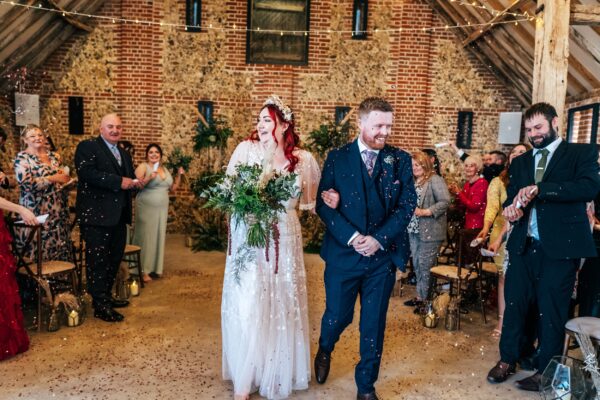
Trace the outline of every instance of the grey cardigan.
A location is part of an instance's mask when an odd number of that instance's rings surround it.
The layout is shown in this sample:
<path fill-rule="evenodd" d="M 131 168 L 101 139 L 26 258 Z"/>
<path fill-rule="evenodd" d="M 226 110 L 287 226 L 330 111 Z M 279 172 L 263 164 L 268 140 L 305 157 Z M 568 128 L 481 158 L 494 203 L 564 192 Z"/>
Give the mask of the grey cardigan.
<path fill-rule="evenodd" d="M 421 194 L 421 198 L 417 206 L 419 208 L 431 210 L 433 216 L 423 216 L 418 218 L 419 224 L 419 235 L 421 241 L 426 242 L 442 241 L 446 239 L 447 220 L 446 213 L 450 200 L 450 195 L 446 184 L 443 178 L 437 175 L 433 175 L 426 183 Z"/>

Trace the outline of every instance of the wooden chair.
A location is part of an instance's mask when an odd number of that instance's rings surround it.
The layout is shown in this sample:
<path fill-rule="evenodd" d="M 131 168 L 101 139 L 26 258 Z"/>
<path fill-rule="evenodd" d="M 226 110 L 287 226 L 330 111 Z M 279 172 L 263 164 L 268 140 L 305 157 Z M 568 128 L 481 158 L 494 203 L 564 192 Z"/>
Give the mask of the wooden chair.
<path fill-rule="evenodd" d="M 481 270 L 481 266 L 482 260 L 480 252 L 483 243 L 478 244 L 477 246 L 471 247 L 471 243 L 480 230 L 462 229 L 458 233 L 458 241 L 457 245 L 458 249 L 457 263 L 454 265 L 440 265 L 436 266 L 431 269 L 430 292 L 433 293 L 435 286 L 439 280 L 447 281 L 450 285 L 450 295 L 460 299 L 463 292 L 467 290 L 471 282 L 475 282 L 477 285 L 482 315 L 485 323 L 487 323 L 485 308 L 485 304 L 482 291 Z M 458 329 L 460 329 L 460 314 L 459 312 L 458 325 Z"/>
<path fill-rule="evenodd" d="M 143 274 L 142 270 L 141 259 L 141 247 L 136 245 L 131 244 L 127 244 L 124 251 L 123 260 L 129 264 L 130 269 L 133 262 L 137 268 L 137 271 L 141 288 L 144 288 Z"/>
<path fill-rule="evenodd" d="M 17 231 L 24 230 L 28 230 L 24 246 L 20 247 L 13 241 L 12 247 L 17 263 L 17 272 L 30 277 L 36 282 L 37 290 L 37 330 L 41 331 L 42 311 L 42 293 L 43 287 L 42 282 L 62 276 L 67 275 L 70 277 L 70 282 L 74 294 L 78 295 L 78 283 L 77 268 L 74 262 L 53 260 L 45 261 L 42 258 L 42 252 L 43 244 L 41 238 L 41 233 L 44 225 L 29 226 L 9 220 L 8 225 L 14 238 Z M 50 285 L 47 285 L 49 300 L 52 304 L 54 301 L 54 295 Z M 33 248 L 34 259 L 30 258 L 26 253 L 29 248 Z"/>

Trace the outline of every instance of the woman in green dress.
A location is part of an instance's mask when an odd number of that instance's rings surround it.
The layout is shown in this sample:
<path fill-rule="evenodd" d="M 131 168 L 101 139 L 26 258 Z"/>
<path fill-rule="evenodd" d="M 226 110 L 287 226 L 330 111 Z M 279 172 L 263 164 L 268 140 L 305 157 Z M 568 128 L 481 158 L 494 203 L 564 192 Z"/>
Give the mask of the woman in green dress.
<path fill-rule="evenodd" d="M 184 170 L 180 168 L 175 180 L 162 164 L 163 151 L 158 144 L 152 143 L 146 147 L 146 161 L 138 166 L 135 172 L 136 178 L 147 183 L 136 198 L 135 221 L 133 244 L 141 246 L 141 260 L 143 271 L 143 282 L 148 282 L 161 276 L 163 272 L 164 249 L 169 200 L 169 191 L 174 191 L 178 188 Z"/>

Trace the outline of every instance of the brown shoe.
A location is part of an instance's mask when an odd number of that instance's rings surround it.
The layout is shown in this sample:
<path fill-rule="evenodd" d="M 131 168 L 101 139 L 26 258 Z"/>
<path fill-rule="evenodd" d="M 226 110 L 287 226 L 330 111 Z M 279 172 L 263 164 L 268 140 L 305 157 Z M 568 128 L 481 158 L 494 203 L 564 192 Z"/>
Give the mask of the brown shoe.
<path fill-rule="evenodd" d="M 331 355 L 323 350 L 320 346 L 315 357 L 314 364 L 315 377 L 318 383 L 321 384 L 325 383 L 329 373 L 330 367 Z"/>
<path fill-rule="evenodd" d="M 500 383 L 506 381 L 508 376 L 515 373 L 515 366 L 501 361 L 498 361 L 496 365 L 488 372 L 487 379 L 490 383 Z"/>
<path fill-rule="evenodd" d="M 541 383 L 541 375 L 538 371 L 535 374 L 523 379 L 519 380 L 515 382 L 515 386 L 519 389 L 527 391 L 538 392 L 540 391 Z"/>
<path fill-rule="evenodd" d="M 371 393 L 365 394 L 357 394 L 357 400 L 378 400 L 380 399 L 375 391 Z"/>

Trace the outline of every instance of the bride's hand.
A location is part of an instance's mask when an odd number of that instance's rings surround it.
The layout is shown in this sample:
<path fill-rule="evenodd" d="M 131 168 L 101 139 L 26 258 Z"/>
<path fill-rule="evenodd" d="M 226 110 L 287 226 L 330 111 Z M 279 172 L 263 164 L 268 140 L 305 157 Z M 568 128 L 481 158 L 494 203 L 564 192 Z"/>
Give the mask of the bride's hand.
<path fill-rule="evenodd" d="M 328 189 L 330 190 L 324 191 L 320 194 L 325 204 L 329 207 L 333 209 L 335 209 L 338 207 L 340 198 L 339 193 L 333 189 Z"/>

